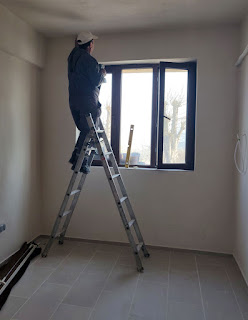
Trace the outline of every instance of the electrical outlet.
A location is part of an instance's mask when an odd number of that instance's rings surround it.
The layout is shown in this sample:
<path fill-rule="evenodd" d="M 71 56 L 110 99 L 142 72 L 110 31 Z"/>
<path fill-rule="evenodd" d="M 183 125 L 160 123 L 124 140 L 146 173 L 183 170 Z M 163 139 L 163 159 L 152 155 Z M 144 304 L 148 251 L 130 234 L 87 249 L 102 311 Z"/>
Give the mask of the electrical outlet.
<path fill-rule="evenodd" d="M 6 225 L 4 224 L 0 224 L 0 233 L 4 231 L 6 229 Z"/>

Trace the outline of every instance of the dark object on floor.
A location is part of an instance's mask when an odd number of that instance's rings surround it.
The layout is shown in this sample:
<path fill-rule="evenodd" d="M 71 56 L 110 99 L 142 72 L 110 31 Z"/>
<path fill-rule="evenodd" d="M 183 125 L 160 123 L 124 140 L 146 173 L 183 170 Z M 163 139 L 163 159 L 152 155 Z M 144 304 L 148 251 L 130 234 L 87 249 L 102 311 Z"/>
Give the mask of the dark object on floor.
<path fill-rule="evenodd" d="M 22 246 L 20 250 L 18 251 L 3 263 L 3 264 L 0 268 L 0 279 L 4 279 L 5 277 L 5 282 L 8 281 L 17 268 L 20 264 L 30 252 L 33 249 L 29 246 L 33 243 L 29 243 L 25 242 Z M 1 310 L 7 299 L 11 291 L 14 286 L 19 280 L 25 272 L 31 260 L 35 257 L 41 253 L 41 248 L 36 247 L 27 260 L 20 269 L 0 296 L 0 310 Z M 0 291 L 4 285 L 4 284 L 0 282 Z"/>

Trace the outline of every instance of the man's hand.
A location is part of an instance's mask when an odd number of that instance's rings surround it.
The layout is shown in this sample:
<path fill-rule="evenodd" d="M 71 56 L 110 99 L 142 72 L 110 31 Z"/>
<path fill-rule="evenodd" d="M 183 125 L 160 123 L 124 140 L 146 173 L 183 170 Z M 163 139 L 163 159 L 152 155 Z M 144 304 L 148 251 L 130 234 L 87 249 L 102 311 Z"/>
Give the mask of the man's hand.
<path fill-rule="evenodd" d="M 100 71 L 103 76 L 105 77 L 106 75 L 107 74 L 105 69 L 101 69 Z"/>

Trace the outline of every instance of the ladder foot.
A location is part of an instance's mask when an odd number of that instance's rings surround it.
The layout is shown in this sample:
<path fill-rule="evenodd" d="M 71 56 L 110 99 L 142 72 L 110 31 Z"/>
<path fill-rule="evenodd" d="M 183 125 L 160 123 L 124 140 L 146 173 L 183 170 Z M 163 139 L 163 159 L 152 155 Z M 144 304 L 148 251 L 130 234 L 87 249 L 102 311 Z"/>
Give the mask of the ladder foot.
<path fill-rule="evenodd" d="M 141 273 L 145 272 L 144 271 L 144 268 L 142 267 L 137 267 L 137 271 Z"/>
<path fill-rule="evenodd" d="M 59 240 L 59 243 L 58 241 L 59 245 L 63 245 L 64 241 L 63 240 Z"/>
<path fill-rule="evenodd" d="M 44 258 L 48 257 L 47 256 L 47 254 L 42 253 L 41 257 L 42 256 Z"/>
<path fill-rule="evenodd" d="M 149 252 L 148 252 L 146 247 L 144 244 L 141 249 L 142 249 L 143 253 L 145 258 L 149 258 L 150 256 Z"/>

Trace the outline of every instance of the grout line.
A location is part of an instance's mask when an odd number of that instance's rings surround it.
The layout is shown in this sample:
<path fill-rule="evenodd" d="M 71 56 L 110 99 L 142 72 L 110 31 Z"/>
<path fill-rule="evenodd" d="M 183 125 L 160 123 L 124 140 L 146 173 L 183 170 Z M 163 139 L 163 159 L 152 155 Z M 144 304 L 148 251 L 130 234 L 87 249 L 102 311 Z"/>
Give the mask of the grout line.
<path fill-rule="evenodd" d="M 50 268 L 53 269 L 50 274 L 45 278 L 45 279 L 31 295 L 24 303 L 15 313 L 11 318 L 12 319 L 14 319 L 15 316 L 20 310 L 33 296 L 41 287 L 48 279 L 51 275 L 52 274 L 55 272 L 64 261 L 71 252 L 70 252 L 65 256 L 64 260 L 63 258 L 59 264 L 58 264 L 56 268 Z M 35 264 L 38 268 L 40 266 L 36 264 L 36 262 L 43 258 L 41 257 L 35 262 L 34 261 L 33 267 Z M 45 258 L 44 258 L 42 259 L 47 259 Z M 29 266 L 31 266 L 30 264 Z M 49 268 L 48 266 L 47 268 Z"/>
<path fill-rule="evenodd" d="M 228 273 L 226 269 L 226 268 L 225 266 L 225 271 L 227 276 L 230 283 L 231 288 L 235 298 L 236 302 L 238 306 L 238 308 L 242 317 L 243 320 L 245 320 L 244 315 L 241 308 L 237 298 L 237 296 L 234 289 L 230 278 Z"/>
<path fill-rule="evenodd" d="M 203 298 L 201 284 L 199 272 L 197 261 L 196 254 L 195 256 L 195 262 L 196 268 L 198 279 L 199 286 L 201 299 L 202 307 L 204 318 L 206 320 L 206 315 L 204 303 Z"/>
<path fill-rule="evenodd" d="M 121 254 L 121 251 L 116 259 L 115 263 L 114 263 L 112 268 L 108 276 L 105 281 L 105 283 L 95 303 L 91 311 L 87 320 L 90 320 L 91 316 L 92 316 L 93 312 L 94 311 L 99 300 L 107 284 L 107 282 L 111 275 L 114 269 L 117 264 L 118 261 Z"/>
<path fill-rule="evenodd" d="M 86 268 L 90 263 L 96 254 L 97 252 L 96 250 L 90 259 L 89 259 L 88 263 L 87 263 L 79 274 L 77 278 L 75 280 L 66 294 L 60 302 L 57 307 L 51 315 L 49 319 L 49 320 L 52 319 L 53 316 L 56 312 L 64 300 L 72 289 L 74 285 L 80 277 L 82 273 L 83 273 Z M 71 252 L 70 253 L 71 255 Z"/>
<path fill-rule="evenodd" d="M 165 310 L 166 315 L 165 319 L 169 318 L 168 317 L 168 311 L 169 307 L 168 309 L 169 303 L 169 291 L 170 277 L 171 261 L 172 250 L 171 252 L 170 250 L 169 256 L 168 271 L 168 280 L 166 296 L 166 312 Z"/>
<path fill-rule="evenodd" d="M 129 311 L 127 317 L 127 319 L 129 319 L 133 304 L 134 300 L 138 285 L 139 281 L 141 275 L 140 272 L 139 272 L 136 283 L 132 297 L 130 306 Z"/>

